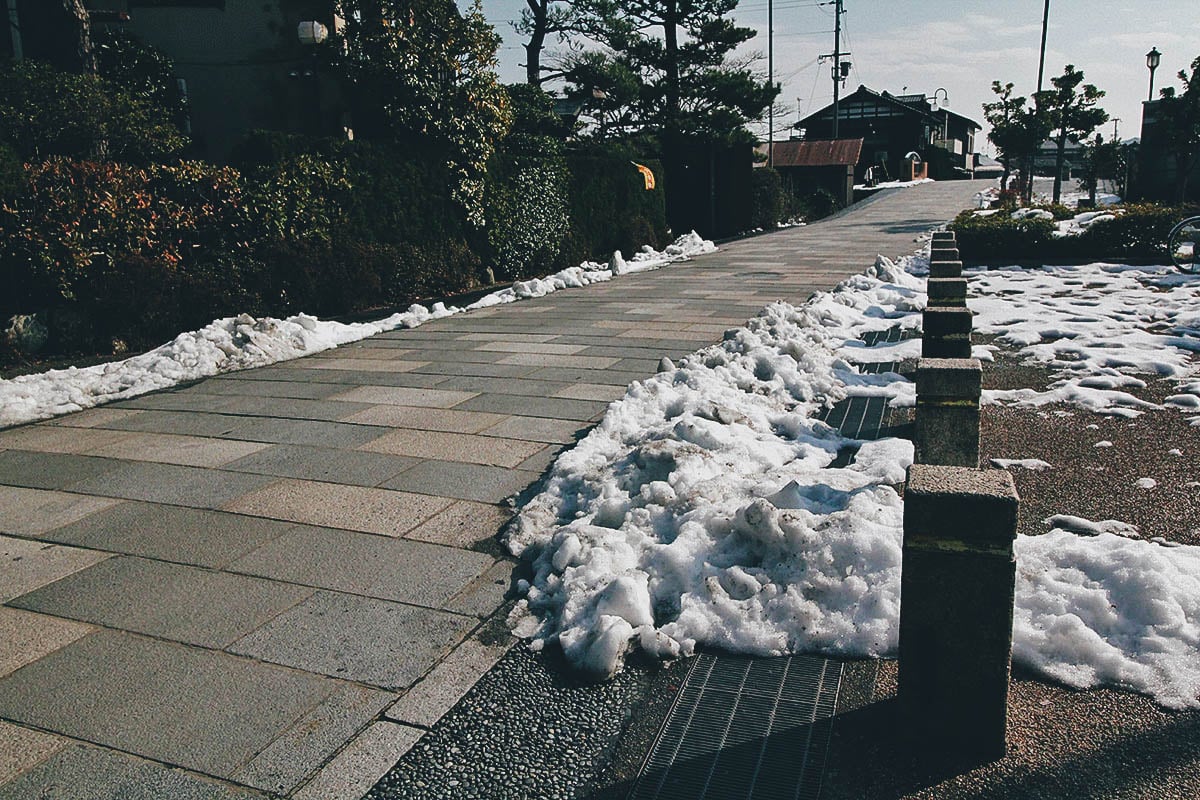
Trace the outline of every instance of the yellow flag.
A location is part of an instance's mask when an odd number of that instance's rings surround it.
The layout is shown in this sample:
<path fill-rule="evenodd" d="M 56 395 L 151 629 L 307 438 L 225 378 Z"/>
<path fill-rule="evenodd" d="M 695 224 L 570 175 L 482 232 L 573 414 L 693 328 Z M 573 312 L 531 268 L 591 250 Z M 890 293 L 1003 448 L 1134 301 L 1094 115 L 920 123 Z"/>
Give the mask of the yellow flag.
<path fill-rule="evenodd" d="M 644 180 L 645 188 L 647 191 L 655 189 L 655 178 L 651 169 L 646 166 L 635 162 L 631 162 L 641 174 Z"/>

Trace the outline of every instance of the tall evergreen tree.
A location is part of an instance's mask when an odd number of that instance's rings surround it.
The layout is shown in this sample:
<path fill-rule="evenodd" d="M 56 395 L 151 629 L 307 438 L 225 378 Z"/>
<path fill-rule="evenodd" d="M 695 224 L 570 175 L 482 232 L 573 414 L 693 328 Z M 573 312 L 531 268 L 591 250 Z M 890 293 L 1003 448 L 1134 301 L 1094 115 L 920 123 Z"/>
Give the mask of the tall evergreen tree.
<path fill-rule="evenodd" d="M 1056 144 L 1056 160 L 1053 202 L 1058 203 L 1061 197 L 1062 169 L 1065 158 L 1065 147 L 1069 138 L 1082 142 L 1109 119 L 1108 114 L 1096 105 L 1105 92 L 1090 84 L 1082 84 L 1084 73 L 1068 63 L 1062 75 L 1050 79 L 1054 89 L 1042 92 L 1038 98 L 1038 106 L 1048 114 L 1054 127 L 1054 140 Z"/>
<path fill-rule="evenodd" d="M 988 136 L 999 152 L 999 159 L 1003 165 L 1002 186 L 1007 188 L 1009 175 L 1014 166 L 1022 165 L 1023 181 L 1028 184 L 1030 173 L 1028 166 L 1041 143 L 1050 132 L 1050 125 L 1047 117 L 1039 108 L 1026 108 L 1026 97 L 1014 95 L 1014 86 L 1011 82 L 1003 85 L 994 80 L 991 90 L 999 97 L 995 102 L 982 104 L 985 118 L 992 128 Z"/>
<path fill-rule="evenodd" d="M 565 41 L 568 34 L 576 30 L 576 17 L 570 4 L 559 0 L 525 0 L 527 7 L 521 11 L 520 17 L 512 26 L 520 34 L 530 37 L 524 46 L 526 53 L 526 82 L 531 85 L 539 86 L 552 76 L 544 74 L 546 70 L 542 65 L 542 56 L 548 36 L 556 36 L 560 42 Z"/>
<path fill-rule="evenodd" d="M 665 141 L 686 134 L 719 141 L 749 136 L 744 124 L 762 118 L 778 91 L 751 69 L 752 59 L 732 60 L 733 51 L 756 34 L 751 28 L 738 27 L 728 18 L 738 0 L 578 0 L 577 6 L 589 36 L 605 46 L 608 75 L 623 71 L 637 77 L 638 95 L 632 100 L 626 133 L 648 132 L 657 134 Z M 593 89 L 582 82 L 595 74 L 595 56 L 590 62 L 578 58 L 566 74 L 576 93 L 589 92 Z M 582 63 L 586 69 L 574 69 Z"/>

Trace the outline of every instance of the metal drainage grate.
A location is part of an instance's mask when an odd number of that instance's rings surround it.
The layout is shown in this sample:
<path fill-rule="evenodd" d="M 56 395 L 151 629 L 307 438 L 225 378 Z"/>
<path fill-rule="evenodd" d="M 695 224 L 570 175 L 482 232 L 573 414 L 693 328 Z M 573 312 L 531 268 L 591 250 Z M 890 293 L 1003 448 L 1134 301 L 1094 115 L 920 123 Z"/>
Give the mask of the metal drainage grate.
<path fill-rule="evenodd" d="M 841 662 L 810 656 L 759 659 L 703 654 L 698 657 L 670 711 L 631 794 L 630 800 L 816 800 L 819 796 L 843 667 Z"/>

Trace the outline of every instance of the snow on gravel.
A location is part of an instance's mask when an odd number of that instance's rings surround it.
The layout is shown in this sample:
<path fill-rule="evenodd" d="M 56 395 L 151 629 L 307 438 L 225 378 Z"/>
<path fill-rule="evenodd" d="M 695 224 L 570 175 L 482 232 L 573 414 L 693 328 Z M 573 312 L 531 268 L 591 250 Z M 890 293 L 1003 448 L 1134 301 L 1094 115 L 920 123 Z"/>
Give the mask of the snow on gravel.
<path fill-rule="evenodd" d="M 523 281 L 488 295 L 464 309 L 436 304 L 430 309 L 414 304 L 409 310 L 374 322 L 347 324 L 320 320 L 302 313 L 285 319 L 255 318 L 245 314 L 217 320 L 197 331 L 187 332 L 149 352 L 120 361 L 80 369 L 74 367 L 0 381 L 0 428 L 57 416 L 217 374 L 263 366 L 319 352 L 397 328 L 414 328 L 428 321 L 470 310 L 541 296 L 557 290 L 610 280 L 617 274 L 646 271 L 716 250 L 714 245 L 693 232 L 683 236 L 660 252 L 646 247 L 627 261 L 617 251 L 608 266 L 589 261 L 545 278 Z"/>

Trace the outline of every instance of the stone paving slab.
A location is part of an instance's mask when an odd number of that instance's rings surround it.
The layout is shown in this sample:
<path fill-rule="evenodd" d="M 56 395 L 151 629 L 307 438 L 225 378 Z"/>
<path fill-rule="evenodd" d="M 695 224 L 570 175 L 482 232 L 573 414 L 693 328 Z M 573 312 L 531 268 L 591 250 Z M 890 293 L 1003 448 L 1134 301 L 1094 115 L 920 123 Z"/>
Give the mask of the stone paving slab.
<path fill-rule="evenodd" d="M 0 721 L 0 797 L 16 797 L 14 788 L 6 789 L 4 785 L 21 774 L 33 768 L 70 744 L 69 740 L 47 733 Z"/>
<path fill-rule="evenodd" d="M 385 718 L 410 725 L 430 728 L 441 719 L 507 651 L 515 639 L 511 639 L 501 644 L 486 644 L 476 639 L 467 639 L 421 681 L 409 690 L 387 710 Z"/>
<path fill-rule="evenodd" d="M 109 558 L 112 554 L 6 536 L 0 536 L 0 602 L 5 602 L 57 581 Z"/>
<path fill-rule="evenodd" d="M 335 422 L 265 418 L 252 419 L 228 417 L 235 422 L 223 435 L 237 439 L 282 444 L 305 445 L 333 448 L 354 448 L 367 442 L 386 432 L 385 428 Z"/>
<path fill-rule="evenodd" d="M 485 429 L 482 434 L 547 443 L 570 443 L 575 441 L 581 432 L 587 429 L 588 425 L 576 421 L 536 416 L 512 416 Z"/>
<path fill-rule="evenodd" d="M 388 491 L 404 485 L 406 474 L 425 467 L 429 462 L 423 462 L 384 483 L 381 489 L 290 479 L 281 480 L 250 492 L 227 505 L 224 510 L 324 527 L 339 528 L 391 536 L 401 535 L 448 505 L 450 501 L 433 491 L 417 494 L 405 491 Z"/>
<path fill-rule="evenodd" d="M 86 624 L 21 610 L 0 605 L 0 678 L 63 647 L 95 630 L 93 626 Z M 4 769 L 0 766 L 0 783 L 4 780 Z"/>
<path fill-rule="evenodd" d="M 114 505 L 41 534 L 41 538 L 70 545 L 220 569 L 254 549 L 294 528 L 292 523 L 193 508 L 129 501 Z"/>
<path fill-rule="evenodd" d="M 56 800 L 209 800 L 247 800 L 265 797 L 260 793 L 227 784 L 160 764 L 109 750 L 75 744 L 60 750 L 11 783 L 0 785 L 0 800 L 31 800 L 35 798 L 52 798 Z"/>
<path fill-rule="evenodd" d="M 224 647 L 309 597 L 314 592 L 311 588 L 199 568 L 119 555 L 9 601 L 14 607 L 214 649 Z"/>
<path fill-rule="evenodd" d="M 537 416 L 568 420 L 593 421 L 600 416 L 607 406 L 604 402 L 499 394 L 488 394 L 477 396 L 458 405 L 460 410 L 481 411 L 526 416 Z"/>
<path fill-rule="evenodd" d="M 494 559 L 484 554 L 427 543 L 334 529 L 298 526 L 285 535 L 266 544 L 233 564 L 230 569 L 281 581 L 436 608 L 444 605 L 449 599 L 469 585 L 493 563 Z"/>
<path fill-rule="evenodd" d="M 272 478 L 204 468 L 144 462 L 112 461 L 119 466 L 113 469 L 107 469 L 91 478 L 72 482 L 71 489 L 79 493 L 192 507 L 217 509 L 252 490 L 269 482 Z"/>
<path fill-rule="evenodd" d="M 376 453 L 388 453 L 422 459 L 436 458 L 477 464 L 514 467 L 544 448 L 541 444 L 514 439 L 446 432 L 426 431 L 398 428 L 362 446 L 360 450 Z"/>
<path fill-rule="evenodd" d="M 388 722 L 377 722 L 367 729 L 344 750 L 311 782 L 294 795 L 295 800 L 357 800 L 405 754 L 420 738 L 423 732 L 418 729 Z"/>
<path fill-rule="evenodd" d="M 67 489 L 85 480 L 116 471 L 124 465 L 120 461 L 72 454 L 15 450 L 0 451 L 0 483 L 11 486 L 46 489 Z"/>
<path fill-rule="evenodd" d="M 380 452 L 352 451 L 330 448 L 278 444 L 225 465 L 226 470 L 257 474 L 373 487 L 418 463 L 417 459 L 391 454 L 390 450 L 373 447 L 373 442 L 363 446 Z"/>
<path fill-rule="evenodd" d="M 427 460 L 384 483 L 382 487 L 407 492 L 416 492 L 484 503 L 499 503 L 529 487 L 539 477 L 538 473 L 490 466 L 435 460 Z"/>
<path fill-rule="evenodd" d="M 32 425 L 0 432 L 0 449 L 9 449 L 70 454 L 83 454 L 90 450 L 108 445 L 132 435 L 121 431 L 95 430 L 88 428 L 71 428 L 46 425 Z"/>
<path fill-rule="evenodd" d="M 53 653 L 0 680 L 0 717 L 220 777 L 227 778 L 339 687 L 337 681 L 218 652 L 103 629 Z"/>
<path fill-rule="evenodd" d="M 91 514 L 118 504 L 119 500 L 86 496 L 61 492 L 0 485 L 0 507 L 4 512 L 0 517 L 0 533 L 35 535 L 79 520 Z"/>
<path fill-rule="evenodd" d="M 415 388 L 362 386 L 342 393 L 336 396 L 339 399 L 374 405 L 385 404 L 405 406 L 448 409 L 476 396 L 476 392 L 450 391 L 439 389 L 425 389 Z"/>
<path fill-rule="evenodd" d="M 157 462 L 198 467 L 218 467 L 264 449 L 266 444 L 223 439 L 142 432 L 127 434 L 113 442 L 95 447 L 87 451 L 89 455 L 115 459 Z"/>
<path fill-rule="evenodd" d="M 432 668 L 435 663 L 476 625 L 476 621 L 464 616 L 373 598 L 321 591 L 230 646 L 229 651 L 278 664 L 389 689 L 406 688 Z"/>
<path fill-rule="evenodd" d="M 405 538 L 458 548 L 473 548 L 492 541 L 500 530 L 512 517 L 512 512 L 490 504 L 465 501 L 456 502 L 405 534 Z"/>
<path fill-rule="evenodd" d="M 215 377 L 181 391 L 209 396 L 235 395 L 261 397 L 293 398 L 319 400 L 324 399 L 343 390 L 337 384 L 306 381 L 297 381 L 264 379 L 258 380 L 246 379 L 246 375 L 236 373 L 236 376 L 225 376 Z"/>

